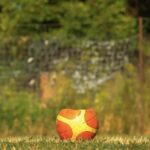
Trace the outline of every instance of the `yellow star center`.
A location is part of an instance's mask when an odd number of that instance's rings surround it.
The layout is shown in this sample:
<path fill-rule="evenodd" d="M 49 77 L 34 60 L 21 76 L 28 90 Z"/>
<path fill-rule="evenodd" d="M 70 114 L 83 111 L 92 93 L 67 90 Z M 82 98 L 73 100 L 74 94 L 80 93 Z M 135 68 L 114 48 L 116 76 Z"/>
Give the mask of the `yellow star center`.
<path fill-rule="evenodd" d="M 60 122 L 61 121 L 69 125 L 72 130 L 73 134 L 71 140 L 76 140 L 76 137 L 81 133 L 86 131 L 94 133 L 96 133 L 96 129 L 93 128 L 87 125 L 87 123 L 85 121 L 85 110 L 81 110 L 81 112 L 79 116 L 77 116 L 73 119 L 69 119 L 64 117 L 60 115 L 59 114 L 57 118 Z"/>

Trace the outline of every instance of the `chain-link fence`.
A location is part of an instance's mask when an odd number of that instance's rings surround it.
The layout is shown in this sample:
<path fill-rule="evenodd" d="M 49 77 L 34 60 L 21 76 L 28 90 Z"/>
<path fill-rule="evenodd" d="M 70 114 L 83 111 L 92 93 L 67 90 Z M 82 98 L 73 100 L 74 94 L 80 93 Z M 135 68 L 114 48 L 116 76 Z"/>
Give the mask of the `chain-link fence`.
<path fill-rule="evenodd" d="M 46 88 L 44 85 L 44 89 L 48 89 L 47 94 L 51 88 L 48 86 L 55 86 L 55 83 L 60 74 L 70 79 L 72 84 L 73 89 L 78 93 L 83 93 L 88 90 L 96 90 L 100 85 L 111 77 L 113 73 L 122 69 L 123 69 L 124 65 L 130 61 L 130 57 L 134 50 L 136 46 L 136 37 L 135 37 L 125 39 L 116 41 L 115 40 L 100 42 L 102 41 L 85 41 L 75 43 L 71 45 L 67 44 L 64 44 L 60 41 L 55 39 L 51 40 L 45 40 L 43 39 L 35 42 L 29 41 L 23 45 L 18 46 L 16 51 L 12 49 L 10 45 L 6 45 L 1 48 L 0 60 L 0 64 L 1 85 L 8 81 L 8 79 L 16 80 L 18 89 L 26 88 L 38 89 L 43 88 L 43 84 L 46 84 Z"/>

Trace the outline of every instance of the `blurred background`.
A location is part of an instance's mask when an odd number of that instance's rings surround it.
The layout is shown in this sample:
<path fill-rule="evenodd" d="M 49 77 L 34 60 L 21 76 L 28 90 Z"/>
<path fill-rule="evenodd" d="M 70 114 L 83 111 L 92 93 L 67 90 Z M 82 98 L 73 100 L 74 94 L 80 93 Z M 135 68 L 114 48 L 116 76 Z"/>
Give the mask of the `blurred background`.
<path fill-rule="evenodd" d="M 126 0 L 110 0 L 108 1 L 100 0 L 22 0 L 1 0 L 0 3 L 0 136 L 35 135 L 55 135 L 55 122 L 57 114 L 62 108 L 85 109 L 92 107 L 97 113 L 100 123 L 99 134 L 143 134 L 147 135 L 150 134 L 150 54 L 150 46 L 149 39 L 150 29 L 149 8 L 150 4 L 146 0 L 141 2 L 137 0 L 130 1 Z"/>

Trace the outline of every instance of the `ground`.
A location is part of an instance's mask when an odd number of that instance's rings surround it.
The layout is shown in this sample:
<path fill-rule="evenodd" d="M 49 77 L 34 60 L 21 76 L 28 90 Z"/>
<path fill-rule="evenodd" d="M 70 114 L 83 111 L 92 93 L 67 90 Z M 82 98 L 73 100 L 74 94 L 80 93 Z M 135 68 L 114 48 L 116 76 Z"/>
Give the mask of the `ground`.
<path fill-rule="evenodd" d="M 150 150 L 150 138 L 145 136 L 120 136 L 99 136 L 94 139 L 95 140 L 87 141 L 80 141 L 76 142 L 64 141 L 59 140 L 59 138 L 57 137 L 52 137 L 54 138 L 48 137 L 17 137 L 1 138 L 0 141 L 0 150 Z"/>

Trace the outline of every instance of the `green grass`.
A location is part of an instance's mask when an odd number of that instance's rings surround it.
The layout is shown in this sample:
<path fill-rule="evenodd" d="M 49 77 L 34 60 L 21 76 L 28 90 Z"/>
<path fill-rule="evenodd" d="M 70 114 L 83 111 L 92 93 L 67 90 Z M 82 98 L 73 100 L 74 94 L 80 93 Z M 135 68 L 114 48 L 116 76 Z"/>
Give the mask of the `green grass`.
<path fill-rule="evenodd" d="M 51 137 L 19 137 L 1 138 L 0 141 L 0 150 L 102 150 L 100 149 L 105 150 L 150 150 L 150 138 L 147 137 L 135 136 L 130 137 L 126 136 L 98 136 L 100 137 L 96 137 L 94 140 L 88 141 L 79 141 L 75 142 L 67 141 L 62 141 L 57 137 L 49 138 Z"/>

